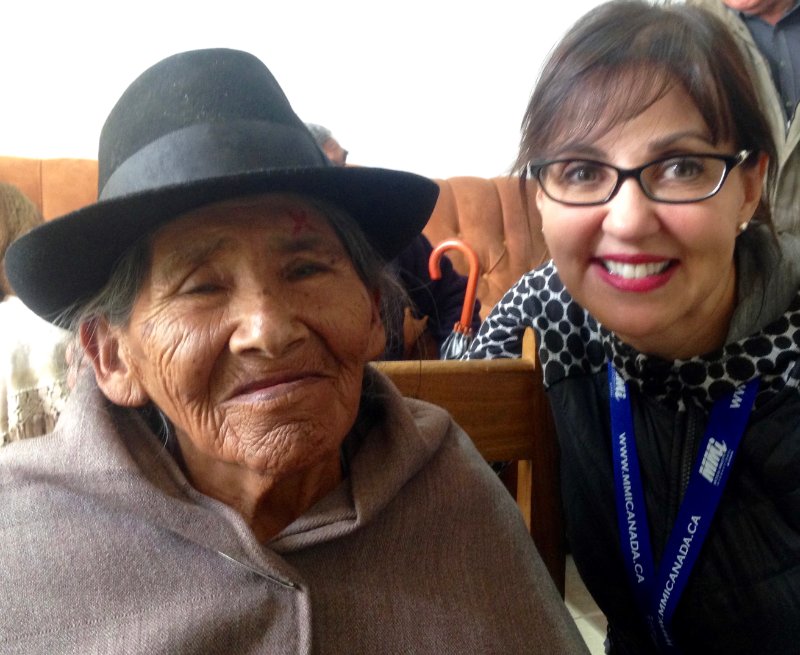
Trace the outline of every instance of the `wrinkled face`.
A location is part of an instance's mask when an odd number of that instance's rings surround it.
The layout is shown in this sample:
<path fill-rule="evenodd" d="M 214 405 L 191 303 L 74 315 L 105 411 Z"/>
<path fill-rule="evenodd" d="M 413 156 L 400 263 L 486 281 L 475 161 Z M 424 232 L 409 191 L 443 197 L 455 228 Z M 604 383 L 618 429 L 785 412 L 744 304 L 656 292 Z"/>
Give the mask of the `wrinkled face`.
<path fill-rule="evenodd" d="M 354 422 L 359 405 L 363 366 L 382 352 L 385 337 L 379 315 L 377 293 L 368 291 L 329 221 L 302 200 L 290 196 L 270 195 L 210 205 L 190 213 L 164 226 L 152 239 L 152 266 L 136 302 L 129 325 L 117 329 L 118 353 L 126 368 L 114 401 L 126 405 L 156 404 L 174 424 L 179 443 L 218 460 L 273 474 L 301 471 L 337 449 Z"/>
<path fill-rule="evenodd" d="M 751 218 L 760 197 L 762 166 L 740 167 L 734 169 L 718 194 L 703 201 L 683 204 L 664 204 L 647 199 L 635 179 L 627 179 L 613 198 L 603 205 L 576 207 L 559 204 L 538 191 L 537 204 L 541 213 L 545 238 L 562 280 L 573 297 L 604 325 L 638 350 L 672 359 L 697 355 L 721 345 L 720 338 L 724 339 L 735 300 L 736 281 L 733 252 L 739 225 Z M 582 158 L 596 160 L 624 168 L 633 168 L 664 156 L 707 153 L 734 154 L 733 143 L 712 144 L 707 126 L 689 96 L 679 86 L 675 88 L 639 115 L 602 134 L 558 147 L 552 158 Z"/>

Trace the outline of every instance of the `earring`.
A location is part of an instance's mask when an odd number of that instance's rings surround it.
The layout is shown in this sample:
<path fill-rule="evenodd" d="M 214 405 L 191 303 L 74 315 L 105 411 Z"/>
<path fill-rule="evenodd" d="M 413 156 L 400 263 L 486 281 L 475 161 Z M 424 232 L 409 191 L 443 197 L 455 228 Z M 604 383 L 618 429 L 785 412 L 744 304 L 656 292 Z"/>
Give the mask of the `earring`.
<path fill-rule="evenodd" d="M 749 225 L 749 221 L 744 221 L 738 225 L 738 234 L 742 233 L 747 229 Z"/>

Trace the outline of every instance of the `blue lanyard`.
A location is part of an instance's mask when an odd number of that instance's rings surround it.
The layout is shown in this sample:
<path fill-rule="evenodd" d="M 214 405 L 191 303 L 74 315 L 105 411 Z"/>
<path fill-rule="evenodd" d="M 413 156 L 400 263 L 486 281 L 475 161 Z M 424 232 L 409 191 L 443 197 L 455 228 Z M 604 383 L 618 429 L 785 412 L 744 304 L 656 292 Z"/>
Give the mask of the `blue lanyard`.
<path fill-rule="evenodd" d="M 707 534 L 727 480 L 753 405 L 759 382 L 754 379 L 720 399 L 713 405 L 695 466 L 659 566 L 655 572 L 634 431 L 628 387 L 613 367 L 609 364 L 608 373 L 612 435 L 612 445 L 618 524 L 627 576 L 637 602 L 646 617 L 652 633 L 663 652 L 678 653 L 672 634 L 671 624 L 674 613 Z"/>

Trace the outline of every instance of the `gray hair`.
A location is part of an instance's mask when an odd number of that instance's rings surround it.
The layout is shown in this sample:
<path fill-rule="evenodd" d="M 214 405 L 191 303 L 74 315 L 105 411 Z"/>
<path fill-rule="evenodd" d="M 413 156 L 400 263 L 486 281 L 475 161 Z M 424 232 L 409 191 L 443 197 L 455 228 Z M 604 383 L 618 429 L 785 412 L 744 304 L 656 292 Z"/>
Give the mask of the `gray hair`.
<path fill-rule="evenodd" d="M 306 123 L 306 126 L 309 130 L 320 148 L 323 148 L 325 143 L 329 140 L 333 138 L 332 132 L 327 128 L 321 125 L 313 123 Z"/>

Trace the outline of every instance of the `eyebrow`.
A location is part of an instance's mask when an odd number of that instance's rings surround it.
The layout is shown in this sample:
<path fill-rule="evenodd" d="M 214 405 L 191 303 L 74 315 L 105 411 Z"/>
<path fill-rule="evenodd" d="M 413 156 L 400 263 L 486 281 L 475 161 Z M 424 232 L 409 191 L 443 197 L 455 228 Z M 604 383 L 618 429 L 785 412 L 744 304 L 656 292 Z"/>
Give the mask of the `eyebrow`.
<path fill-rule="evenodd" d="M 301 237 L 280 238 L 277 249 L 282 253 L 293 254 L 308 251 L 318 251 L 334 253 L 337 249 L 327 240 L 320 235 L 312 234 Z"/>
<path fill-rule="evenodd" d="M 232 245 L 232 240 L 222 237 L 212 241 L 204 242 L 191 242 L 179 250 L 169 253 L 165 259 L 163 269 L 163 277 L 168 279 L 189 268 L 194 268 L 200 265 L 217 253 L 221 252 Z"/>
<path fill-rule="evenodd" d="M 165 259 L 163 269 L 163 277 L 169 279 L 189 269 L 197 268 L 220 253 L 235 246 L 236 240 L 226 237 L 220 237 L 206 242 L 197 242 L 188 244 L 180 250 L 168 254 Z M 279 254 L 296 254 L 304 252 L 317 252 L 330 255 L 341 255 L 340 249 L 321 236 L 313 234 L 301 237 L 279 237 L 274 249 Z"/>
<path fill-rule="evenodd" d="M 668 134 L 661 138 L 647 144 L 649 153 L 654 156 L 663 151 L 673 147 L 676 143 L 685 139 L 693 139 L 704 142 L 710 146 L 715 145 L 711 142 L 708 134 L 694 130 L 685 131 Z M 603 160 L 608 158 L 608 153 L 597 148 L 592 144 L 582 141 L 567 142 L 559 149 L 553 159 L 563 158 L 565 153 L 574 153 L 576 158 L 580 158 L 584 157 L 592 159 Z"/>

